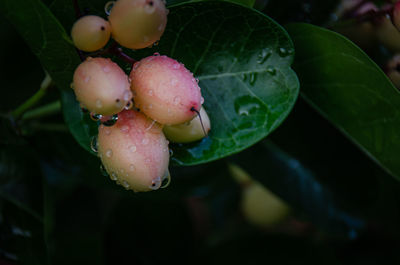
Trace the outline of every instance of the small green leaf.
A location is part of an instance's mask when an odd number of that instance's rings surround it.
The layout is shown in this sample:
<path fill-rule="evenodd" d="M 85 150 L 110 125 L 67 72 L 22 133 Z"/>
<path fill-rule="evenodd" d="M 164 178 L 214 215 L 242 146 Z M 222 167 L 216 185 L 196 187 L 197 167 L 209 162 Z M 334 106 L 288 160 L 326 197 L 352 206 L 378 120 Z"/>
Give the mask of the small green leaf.
<path fill-rule="evenodd" d="M 375 161 L 395 177 L 400 179 L 400 127 L 399 119 L 400 109 L 400 93 L 391 83 L 379 67 L 358 47 L 342 36 L 331 31 L 307 24 L 292 24 L 288 26 L 288 30 L 295 43 L 296 53 L 295 69 L 299 75 L 302 88 L 301 96 L 348 137 Z"/>

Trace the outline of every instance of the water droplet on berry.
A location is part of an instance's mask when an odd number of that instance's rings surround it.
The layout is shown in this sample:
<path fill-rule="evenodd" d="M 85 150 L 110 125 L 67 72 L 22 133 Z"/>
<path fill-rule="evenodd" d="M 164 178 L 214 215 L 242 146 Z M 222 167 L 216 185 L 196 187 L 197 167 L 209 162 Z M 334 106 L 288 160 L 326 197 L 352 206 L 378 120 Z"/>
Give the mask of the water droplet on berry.
<path fill-rule="evenodd" d="M 134 171 L 135 170 L 135 166 L 132 164 L 130 164 L 129 169 L 130 171 Z"/>
<path fill-rule="evenodd" d="M 98 108 L 102 108 L 103 106 L 102 101 L 99 99 L 97 99 L 95 105 L 96 103 L 96 107 Z"/>
<path fill-rule="evenodd" d="M 110 176 L 111 180 L 115 181 L 119 179 L 118 178 L 115 172 L 112 172 Z"/>
<path fill-rule="evenodd" d="M 105 154 L 106 154 L 107 157 L 110 158 L 112 157 L 113 153 L 111 149 L 108 149 Z"/>
<path fill-rule="evenodd" d="M 102 115 L 101 114 L 97 114 L 93 112 L 90 113 L 90 118 L 95 121 L 97 121 L 101 119 L 102 117 Z"/>
<path fill-rule="evenodd" d="M 101 118 L 101 123 L 106 126 L 113 126 L 118 120 L 118 114 L 115 114 L 111 116 L 105 116 Z"/>
<path fill-rule="evenodd" d="M 90 146 L 92 151 L 96 153 L 98 152 L 98 145 L 97 136 L 93 136 L 91 139 L 91 143 Z"/>
<path fill-rule="evenodd" d="M 171 85 L 174 86 L 178 83 L 178 80 L 174 78 L 171 80 Z"/>
<path fill-rule="evenodd" d="M 130 128 L 126 125 L 122 126 L 120 130 L 122 131 L 120 132 L 127 133 L 128 133 L 129 129 Z"/>
<path fill-rule="evenodd" d="M 154 13 L 155 11 L 155 6 L 153 2 L 154 1 L 149 1 L 149 3 L 148 1 L 144 7 L 144 9 L 145 13 L 150 14 Z"/>
<path fill-rule="evenodd" d="M 204 102 L 204 98 L 202 97 L 201 97 L 200 102 L 201 106 Z"/>
<path fill-rule="evenodd" d="M 111 130 L 108 128 L 106 128 L 105 131 L 106 135 L 110 135 L 111 134 Z"/>
<path fill-rule="evenodd" d="M 173 101 L 174 105 L 178 105 L 180 103 L 181 99 L 179 96 L 175 96 L 177 97 L 174 97 Z"/>
<path fill-rule="evenodd" d="M 135 145 L 131 145 L 130 147 L 129 145 L 129 151 L 132 153 L 136 152 L 137 149 Z"/>
<path fill-rule="evenodd" d="M 129 183 L 127 181 L 123 180 L 122 183 L 122 184 L 125 189 L 129 189 L 130 187 Z"/>
<path fill-rule="evenodd" d="M 145 131 L 149 131 L 154 125 L 156 122 L 154 119 L 149 126 L 145 129 Z"/>
<path fill-rule="evenodd" d="M 145 161 L 145 162 L 149 164 L 151 162 L 150 158 L 146 158 Z"/>
<path fill-rule="evenodd" d="M 103 164 L 100 164 L 100 168 L 99 166 L 101 174 L 106 177 L 109 176 Z"/>
<path fill-rule="evenodd" d="M 90 76 L 87 76 L 84 78 L 84 82 L 87 83 L 90 81 L 91 77 Z"/>
<path fill-rule="evenodd" d="M 159 177 L 157 178 L 152 180 L 152 182 L 150 186 L 149 187 L 150 189 L 155 190 L 159 189 L 161 185 L 161 178 Z"/>
<path fill-rule="evenodd" d="M 133 70 L 136 70 L 139 66 L 140 62 L 135 62 L 133 65 Z"/>
<path fill-rule="evenodd" d="M 148 106 L 148 109 L 152 109 L 153 107 L 152 103 L 151 105 L 150 103 Z"/>
<path fill-rule="evenodd" d="M 161 187 L 159 188 L 164 188 L 168 187 L 171 181 L 171 178 L 169 170 L 167 170 L 162 178 Z"/>
<path fill-rule="evenodd" d="M 129 102 L 128 100 L 128 102 L 124 109 L 127 110 L 134 108 L 133 107 L 133 103 L 131 99 Z"/>
<path fill-rule="evenodd" d="M 123 97 L 124 101 L 128 101 L 132 99 L 132 93 L 129 89 L 129 91 L 125 91 Z"/>
<path fill-rule="evenodd" d="M 148 95 L 151 96 L 153 95 L 153 90 L 151 89 L 149 90 L 148 91 Z"/>
<path fill-rule="evenodd" d="M 172 68 L 176 70 L 178 70 L 180 68 L 180 64 L 176 62 L 177 63 L 173 63 Z"/>
<path fill-rule="evenodd" d="M 112 70 L 111 69 L 109 66 L 105 66 L 104 68 L 103 66 L 103 72 L 108 73 Z"/>
<path fill-rule="evenodd" d="M 168 108 L 167 111 L 168 116 L 172 116 L 173 115 L 171 109 Z"/>
<path fill-rule="evenodd" d="M 106 3 L 104 9 L 105 13 L 108 15 L 110 15 L 111 10 L 115 3 L 115 1 L 110 1 Z"/>
<path fill-rule="evenodd" d="M 143 138 L 142 141 L 142 145 L 147 145 L 149 143 L 149 139 L 145 138 Z"/>

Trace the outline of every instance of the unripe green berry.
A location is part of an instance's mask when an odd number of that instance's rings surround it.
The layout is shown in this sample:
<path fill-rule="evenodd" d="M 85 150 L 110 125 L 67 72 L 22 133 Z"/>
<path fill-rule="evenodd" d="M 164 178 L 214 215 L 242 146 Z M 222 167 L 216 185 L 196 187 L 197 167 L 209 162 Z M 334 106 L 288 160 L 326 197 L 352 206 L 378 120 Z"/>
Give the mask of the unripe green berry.
<path fill-rule="evenodd" d="M 127 48 L 136 49 L 146 48 L 159 40 L 165 29 L 167 21 L 167 15 L 168 11 L 165 6 L 164 2 L 161 0 L 118 0 L 113 6 L 110 13 L 109 18 L 112 30 L 112 36 L 118 43 Z"/>
<path fill-rule="evenodd" d="M 257 182 L 253 182 L 252 184 L 244 188 L 242 196 L 241 207 L 242 212 L 247 221 L 252 224 L 264 228 L 268 228 L 272 227 L 276 225 L 282 221 L 288 216 L 289 210 L 288 206 L 279 198 L 274 194 Z"/>
<path fill-rule="evenodd" d="M 289 215 L 290 209 L 287 204 L 261 184 L 250 177 L 247 172 L 235 165 L 230 164 L 229 167 L 230 172 L 235 180 L 241 185 L 242 191 L 242 197 L 240 203 L 240 208 L 245 219 L 251 224 L 263 228 L 271 228 L 283 221 Z"/>
<path fill-rule="evenodd" d="M 132 98 L 128 77 L 118 65 L 109 59 L 101 58 L 89 58 L 80 64 L 74 72 L 73 81 L 73 87 L 77 100 L 88 110 L 97 114 L 106 115 L 111 115 L 116 114 L 125 108 Z"/>
<path fill-rule="evenodd" d="M 201 117 L 201 120 L 198 114 L 190 121 L 182 124 L 174 125 L 168 125 L 164 126 L 163 131 L 167 139 L 172 142 L 179 143 L 186 143 L 193 142 L 199 140 L 203 138 L 207 135 L 211 128 L 210 120 L 204 108 L 202 107 L 199 113 Z"/>
<path fill-rule="evenodd" d="M 112 127 L 100 126 L 98 136 L 98 154 L 102 162 L 105 169 L 112 179 L 116 181 L 127 189 L 131 189 L 135 191 L 146 191 L 155 190 L 161 187 L 163 179 L 168 177 L 169 151 L 168 146 L 168 142 L 163 134 L 161 125 L 149 119 L 143 114 L 133 110 L 126 110 L 118 114 L 118 121 Z"/>
<path fill-rule="evenodd" d="M 147 57 L 134 65 L 130 74 L 131 82 L 131 87 L 134 97 L 135 105 L 148 116 L 159 123 L 169 125 L 179 124 L 190 121 L 197 114 L 196 111 L 199 111 L 204 100 L 201 96 L 200 88 L 192 73 L 188 70 L 179 62 L 166 56 L 155 55 Z"/>
<path fill-rule="evenodd" d="M 83 17 L 76 21 L 72 28 L 71 32 L 71 36 L 74 44 L 78 49 L 83 51 L 90 52 L 98 50 L 102 48 L 106 45 L 110 38 L 111 32 L 111 28 L 109 22 L 98 16 L 89 15 Z"/>

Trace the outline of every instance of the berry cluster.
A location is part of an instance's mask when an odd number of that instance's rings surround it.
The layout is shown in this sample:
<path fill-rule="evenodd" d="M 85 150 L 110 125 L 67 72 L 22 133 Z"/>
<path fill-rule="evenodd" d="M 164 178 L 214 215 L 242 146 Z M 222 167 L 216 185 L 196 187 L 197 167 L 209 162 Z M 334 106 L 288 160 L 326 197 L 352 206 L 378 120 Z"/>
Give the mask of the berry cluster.
<path fill-rule="evenodd" d="M 91 117 L 101 123 L 93 149 L 97 151 L 103 166 L 108 175 L 119 184 L 134 191 L 148 191 L 167 186 L 170 180 L 168 168 L 169 162 L 169 141 L 184 143 L 198 140 L 206 136 L 210 128 L 210 121 L 202 105 L 204 101 L 198 82 L 184 65 L 173 59 L 157 53 L 133 64 L 129 76 L 114 62 L 110 58 L 88 57 L 78 66 L 74 73 L 72 87 L 81 107 L 91 112 Z M 159 40 L 165 29 L 168 11 L 163 0 L 117 0 L 109 13 L 108 22 L 101 17 L 89 15 L 81 18 L 74 24 L 71 33 L 73 42 L 78 49 L 85 52 L 93 52 L 104 48 L 111 37 L 124 48 L 139 49 L 149 47 Z"/>

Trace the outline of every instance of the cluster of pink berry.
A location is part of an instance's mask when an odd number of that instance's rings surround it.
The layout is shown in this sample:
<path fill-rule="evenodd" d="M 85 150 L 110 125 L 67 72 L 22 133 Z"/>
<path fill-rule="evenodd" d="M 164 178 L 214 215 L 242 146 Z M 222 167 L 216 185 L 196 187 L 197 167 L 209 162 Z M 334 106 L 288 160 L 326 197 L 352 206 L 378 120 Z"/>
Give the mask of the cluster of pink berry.
<path fill-rule="evenodd" d="M 198 82 L 184 65 L 173 59 L 159 54 L 155 54 L 134 63 L 129 76 L 115 63 L 108 58 L 89 57 L 78 66 L 74 73 L 72 86 L 76 96 L 82 107 L 90 111 L 92 116 L 101 121 L 94 149 L 98 152 L 104 168 L 110 178 L 127 189 L 135 191 L 146 191 L 155 190 L 168 185 L 170 180 L 168 167 L 170 154 L 168 145 L 170 141 L 181 143 L 196 141 L 204 137 L 210 129 L 210 121 L 202 105 L 204 101 Z M 133 49 L 140 49 L 148 47 L 159 40 L 165 29 L 168 11 L 163 0 L 119 0 L 114 3 L 107 20 L 97 16 L 84 16 L 75 23 L 71 33 L 74 44 L 80 51 L 91 52 L 101 49 L 108 43 L 110 36 L 123 47 Z"/>

